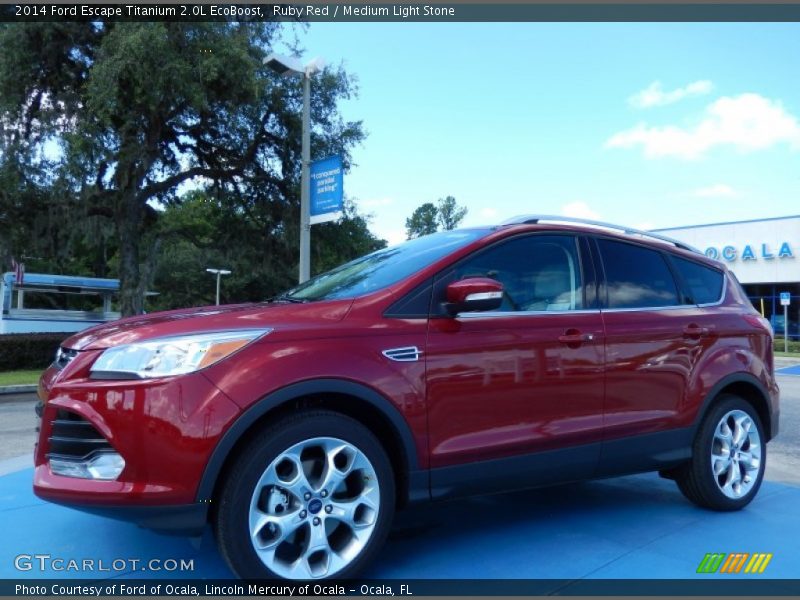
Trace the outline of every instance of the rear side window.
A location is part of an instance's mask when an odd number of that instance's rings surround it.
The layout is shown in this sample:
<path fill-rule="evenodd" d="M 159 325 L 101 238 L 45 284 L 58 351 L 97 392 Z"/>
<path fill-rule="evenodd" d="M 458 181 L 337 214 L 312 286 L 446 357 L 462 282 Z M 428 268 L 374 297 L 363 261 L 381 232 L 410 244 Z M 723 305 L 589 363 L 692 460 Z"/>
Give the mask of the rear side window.
<path fill-rule="evenodd" d="M 698 304 L 709 304 L 718 302 L 721 298 L 723 283 L 723 274 L 716 269 L 685 259 L 672 256 L 672 260 L 676 268 L 687 287 L 690 295 L 690 302 Z"/>
<path fill-rule="evenodd" d="M 605 239 L 597 239 L 605 272 L 609 308 L 651 308 L 680 305 L 677 287 L 668 265 L 660 252 L 637 245 Z"/>

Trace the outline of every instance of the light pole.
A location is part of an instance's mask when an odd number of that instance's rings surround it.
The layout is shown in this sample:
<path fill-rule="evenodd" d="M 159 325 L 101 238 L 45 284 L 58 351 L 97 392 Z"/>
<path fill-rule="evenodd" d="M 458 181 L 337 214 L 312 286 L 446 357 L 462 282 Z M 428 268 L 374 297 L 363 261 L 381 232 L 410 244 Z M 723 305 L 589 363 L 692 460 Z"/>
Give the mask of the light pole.
<path fill-rule="evenodd" d="M 216 275 L 216 305 L 218 306 L 220 303 L 220 282 L 221 276 L 231 274 L 231 270 L 219 269 L 207 268 L 206 271 Z"/>
<path fill-rule="evenodd" d="M 283 76 L 290 77 L 301 77 L 303 85 L 302 136 L 301 195 L 299 273 L 299 284 L 304 282 L 310 278 L 310 185 L 309 176 L 310 154 L 310 76 L 321 69 L 324 63 L 321 59 L 315 58 L 305 65 L 298 59 L 277 54 L 271 54 L 264 59 L 264 64 L 274 71 Z"/>

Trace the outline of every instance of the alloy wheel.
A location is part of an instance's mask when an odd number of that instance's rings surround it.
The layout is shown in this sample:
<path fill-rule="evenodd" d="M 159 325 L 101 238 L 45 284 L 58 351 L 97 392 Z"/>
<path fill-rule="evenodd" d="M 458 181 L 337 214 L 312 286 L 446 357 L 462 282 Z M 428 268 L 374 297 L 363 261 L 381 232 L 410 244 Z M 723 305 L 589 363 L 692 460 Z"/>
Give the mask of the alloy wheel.
<path fill-rule="evenodd" d="M 714 431 L 711 450 L 711 466 L 713 477 L 722 493 L 733 499 L 738 499 L 748 494 L 758 480 L 758 476 L 761 465 L 761 441 L 757 427 L 750 415 L 738 408 L 726 413 L 718 423 Z"/>
<path fill-rule="evenodd" d="M 249 520 L 250 539 L 259 558 L 276 575 L 288 579 L 313 579 L 329 577 L 342 570 L 360 554 L 373 534 L 380 508 L 380 486 L 374 467 L 364 453 L 351 443 L 333 437 L 316 437 L 295 444 L 278 455 L 267 467 L 256 484 L 250 503 Z"/>

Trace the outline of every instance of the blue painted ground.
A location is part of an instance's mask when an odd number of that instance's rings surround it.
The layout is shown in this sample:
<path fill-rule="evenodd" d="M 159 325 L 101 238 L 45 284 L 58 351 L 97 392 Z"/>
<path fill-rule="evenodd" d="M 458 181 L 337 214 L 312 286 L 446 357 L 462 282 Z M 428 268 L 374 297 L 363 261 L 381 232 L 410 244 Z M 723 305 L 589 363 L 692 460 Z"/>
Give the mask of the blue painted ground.
<path fill-rule="evenodd" d="M 718 578 L 722 575 L 696 575 L 697 567 L 706 552 L 767 552 L 775 554 L 764 575 L 773 578 L 799 578 L 800 566 L 800 488 L 765 481 L 755 502 L 739 513 L 716 513 L 696 508 L 685 500 L 672 482 L 647 474 L 540 490 L 463 500 L 419 508 L 399 515 L 387 546 L 365 577 L 405 579 L 442 578 L 533 579 L 634 578 Z M 129 524 L 97 517 L 40 501 L 31 493 L 31 469 L 0 477 L 0 578 L 47 577 L 48 573 L 15 571 L 13 558 L 20 553 L 48 553 L 54 557 L 102 559 L 108 563 L 117 558 L 194 558 L 195 571 L 186 577 L 225 578 L 232 576 L 216 551 L 210 532 L 197 550 L 187 539 L 158 535 Z M 177 573 L 110 573 L 92 577 L 177 577 Z M 50 577 L 81 577 L 81 573 L 50 573 Z"/>
<path fill-rule="evenodd" d="M 793 365 L 795 366 L 783 367 L 785 368 L 776 369 L 777 374 L 787 375 L 791 375 L 800 376 L 800 365 Z"/>

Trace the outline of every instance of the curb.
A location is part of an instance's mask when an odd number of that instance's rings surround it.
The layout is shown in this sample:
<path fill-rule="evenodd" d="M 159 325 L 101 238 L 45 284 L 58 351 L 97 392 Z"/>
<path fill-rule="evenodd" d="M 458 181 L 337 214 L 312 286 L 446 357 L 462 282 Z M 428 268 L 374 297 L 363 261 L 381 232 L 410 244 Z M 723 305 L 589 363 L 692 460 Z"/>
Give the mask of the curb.
<path fill-rule="evenodd" d="M 774 359 L 774 363 L 776 368 L 782 368 L 792 366 L 800 365 L 800 358 L 790 357 L 780 357 L 776 356 Z"/>
<path fill-rule="evenodd" d="M 22 385 L 0 386 L 0 397 L 7 395 L 11 395 L 35 393 L 37 392 L 38 386 L 35 384 L 28 385 Z"/>

